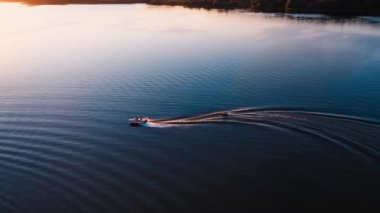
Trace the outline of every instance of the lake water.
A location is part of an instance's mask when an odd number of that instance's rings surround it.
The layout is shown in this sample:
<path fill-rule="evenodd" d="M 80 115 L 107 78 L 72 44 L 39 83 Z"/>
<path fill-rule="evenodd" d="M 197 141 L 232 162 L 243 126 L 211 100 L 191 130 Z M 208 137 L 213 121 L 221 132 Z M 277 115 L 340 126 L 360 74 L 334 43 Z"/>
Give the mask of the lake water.
<path fill-rule="evenodd" d="M 380 174 L 380 100 L 380 18 L 337 19 L 321 16 L 290 16 L 233 11 L 225 12 L 139 4 L 133 5 L 52 5 L 31 6 L 15 3 L 1 3 L 0 9 L 0 212 L 164 212 L 244 212 L 267 211 L 337 212 L 354 209 L 358 212 L 379 210 Z M 250 108 L 244 111 L 230 111 L 225 115 L 212 115 L 212 120 L 190 118 L 167 128 L 130 128 L 128 119 L 135 116 L 146 116 L 157 119 L 188 117 L 217 111 Z"/>

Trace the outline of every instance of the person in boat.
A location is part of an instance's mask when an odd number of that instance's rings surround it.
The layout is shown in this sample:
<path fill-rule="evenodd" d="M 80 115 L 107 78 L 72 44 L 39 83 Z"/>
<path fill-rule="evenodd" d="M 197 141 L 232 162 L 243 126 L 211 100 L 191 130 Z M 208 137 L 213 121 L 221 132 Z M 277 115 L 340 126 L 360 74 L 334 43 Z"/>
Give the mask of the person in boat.
<path fill-rule="evenodd" d="M 228 116 L 228 112 L 223 112 L 220 114 L 224 117 L 227 117 Z"/>

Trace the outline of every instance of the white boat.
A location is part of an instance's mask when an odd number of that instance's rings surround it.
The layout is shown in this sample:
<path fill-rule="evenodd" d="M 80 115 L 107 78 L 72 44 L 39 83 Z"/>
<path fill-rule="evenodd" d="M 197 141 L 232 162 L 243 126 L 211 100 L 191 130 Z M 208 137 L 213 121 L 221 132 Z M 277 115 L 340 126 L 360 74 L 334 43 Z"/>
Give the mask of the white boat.
<path fill-rule="evenodd" d="M 148 118 L 144 117 L 137 117 L 129 119 L 129 125 L 135 127 L 141 127 L 148 122 Z"/>

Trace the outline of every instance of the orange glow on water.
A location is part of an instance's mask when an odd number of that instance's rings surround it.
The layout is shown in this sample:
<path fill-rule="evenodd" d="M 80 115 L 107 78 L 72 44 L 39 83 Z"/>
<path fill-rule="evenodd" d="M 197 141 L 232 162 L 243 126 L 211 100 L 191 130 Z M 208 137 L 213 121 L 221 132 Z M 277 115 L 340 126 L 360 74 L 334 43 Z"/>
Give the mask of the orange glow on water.
<path fill-rule="evenodd" d="M 177 44 L 183 48 L 194 46 L 194 42 L 200 45 L 205 42 L 215 41 L 235 43 L 236 33 L 244 37 L 254 35 L 259 38 L 261 32 L 265 29 L 276 27 L 278 23 L 270 21 L 264 24 L 264 18 L 259 16 L 253 19 L 250 15 L 240 14 L 236 12 L 228 13 L 221 13 L 213 11 L 184 9 L 180 7 L 158 7 L 141 4 L 129 5 L 50 5 L 30 6 L 19 3 L 0 3 L 0 44 L 1 48 L 0 57 L 0 67 L 3 73 L 12 73 L 12 76 L 16 76 L 14 72 L 24 72 L 31 67 L 37 67 L 44 63 L 57 63 L 69 65 L 81 60 L 90 60 L 91 56 L 101 58 L 102 53 L 121 45 L 132 50 L 149 49 L 156 50 Z M 193 36 L 191 42 L 186 42 L 187 36 Z"/>
<path fill-rule="evenodd" d="M 378 34 L 379 32 L 368 27 L 346 26 L 342 25 L 338 26 L 329 24 L 319 25 L 304 23 L 294 23 L 268 15 L 257 14 L 237 11 L 223 12 L 194 9 L 187 9 L 180 7 L 152 6 L 141 4 L 126 5 L 121 4 L 111 5 L 48 5 L 30 6 L 19 3 L 0 3 L 0 66 L 3 80 L 7 77 L 17 79 L 31 75 L 46 75 L 47 70 L 56 70 L 58 66 L 73 67 L 87 60 L 89 64 L 105 63 L 105 58 L 123 58 L 138 61 L 143 61 L 150 57 L 158 57 L 162 52 L 171 51 L 180 55 L 190 51 L 194 56 L 203 49 L 212 47 L 216 51 L 224 51 L 230 47 L 238 45 L 244 45 L 242 41 L 247 40 L 257 43 L 263 54 L 267 49 L 262 45 L 271 45 L 281 37 L 282 32 L 295 30 L 294 37 L 304 39 L 318 36 L 327 31 L 343 31 L 347 34 L 354 33 Z M 297 29 L 303 24 L 302 30 Z"/>

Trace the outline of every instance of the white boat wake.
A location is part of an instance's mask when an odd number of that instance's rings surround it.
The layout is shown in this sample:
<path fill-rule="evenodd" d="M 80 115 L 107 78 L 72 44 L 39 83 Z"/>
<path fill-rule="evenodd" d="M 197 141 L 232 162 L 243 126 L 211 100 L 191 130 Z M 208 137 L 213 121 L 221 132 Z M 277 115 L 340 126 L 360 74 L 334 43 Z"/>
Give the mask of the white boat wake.
<path fill-rule="evenodd" d="M 295 131 L 335 143 L 345 148 L 354 151 L 368 154 L 380 159 L 380 124 L 376 122 L 350 117 L 340 115 L 315 112 L 290 110 L 265 110 L 259 109 L 245 108 L 232 110 L 214 112 L 196 116 L 190 117 L 167 119 L 154 119 L 146 118 L 145 122 L 138 124 L 138 126 L 157 128 L 170 128 L 188 126 L 194 126 L 204 124 L 231 123 L 249 125 L 264 125 L 270 127 L 282 128 L 288 130 Z"/>

